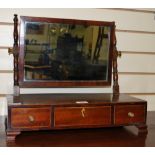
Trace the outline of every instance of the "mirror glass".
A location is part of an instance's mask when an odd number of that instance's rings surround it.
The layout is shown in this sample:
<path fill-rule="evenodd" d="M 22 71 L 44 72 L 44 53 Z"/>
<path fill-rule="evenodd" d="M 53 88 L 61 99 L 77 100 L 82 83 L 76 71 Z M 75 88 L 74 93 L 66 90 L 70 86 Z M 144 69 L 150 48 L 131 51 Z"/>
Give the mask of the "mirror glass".
<path fill-rule="evenodd" d="M 24 30 L 24 43 L 24 78 L 27 82 L 27 80 L 64 80 L 62 81 L 71 80 L 77 81 L 80 80 L 108 80 L 109 49 L 110 41 L 110 26 L 79 25 L 55 23 L 37 22 L 26 22 Z"/>

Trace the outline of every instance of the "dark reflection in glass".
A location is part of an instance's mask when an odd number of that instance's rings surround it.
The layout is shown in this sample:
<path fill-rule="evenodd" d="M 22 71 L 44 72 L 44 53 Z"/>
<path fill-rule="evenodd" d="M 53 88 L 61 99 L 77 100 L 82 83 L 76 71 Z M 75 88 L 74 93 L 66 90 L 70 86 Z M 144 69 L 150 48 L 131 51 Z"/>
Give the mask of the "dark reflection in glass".
<path fill-rule="evenodd" d="M 93 26 L 77 25 L 54 23 L 26 22 L 25 29 L 25 56 L 24 60 L 25 60 L 24 64 L 25 72 L 25 80 L 76 80 L 74 81 L 81 80 L 107 80 L 108 76 L 109 47 L 110 33 L 110 27 L 106 26 Z"/>

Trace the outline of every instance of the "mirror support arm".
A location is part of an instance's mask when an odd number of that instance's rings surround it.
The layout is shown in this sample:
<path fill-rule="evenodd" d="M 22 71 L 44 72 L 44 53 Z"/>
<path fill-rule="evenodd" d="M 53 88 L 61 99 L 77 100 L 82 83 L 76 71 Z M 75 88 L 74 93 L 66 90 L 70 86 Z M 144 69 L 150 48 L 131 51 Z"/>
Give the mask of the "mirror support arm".
<path fill-rule="evenodd" d="M 119 53 L 116 46 L 117 42 L 116 37 L 115 27 L 114 29 L 114 37 L 113 52 L 113 63 L 112 61 L 113 65 L 113 94 L 119 94 L 120 93 L 119 89 L 118 78 L 118 71 L 117 66 L 118 66 L 117 62 L 117 58 L 119 55 Z"/>
<path fill-rule="evenodd" d="M 19 76 L 18 67 L 18 57 L 19 53 L 18 38 L 18 18 L 17 14 L 14 14 L 14 20 L 13 18 L 14 24 L 14 28 L 13 35 L 14 41 L 13 48 L 9 48 L 8 51 L 9 54 L 13 54 L 14 60 L 14 95 L 17 96 L 19 95 L 19 85 L 18 74 Z"/>

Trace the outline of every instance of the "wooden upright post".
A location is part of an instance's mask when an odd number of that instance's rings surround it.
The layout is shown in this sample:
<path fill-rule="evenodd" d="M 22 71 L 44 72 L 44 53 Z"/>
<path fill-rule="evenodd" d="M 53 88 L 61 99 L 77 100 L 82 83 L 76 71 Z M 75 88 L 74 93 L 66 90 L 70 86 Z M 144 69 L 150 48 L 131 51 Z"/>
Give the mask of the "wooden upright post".
<path fill-rule="evenodd" d="M 114 35 L 114 41 L 113 56 L 113 63 L 112 61 L 113 65 L 113 94 L 119 94 L 119 90 L 118 77 L 117 61 L 118 53 L 116 45 L 117 43 L 116 37 L 116 33 L 114 29 L 115 35 L 114 33 L 115 37 Z"/>
<path fill-rule="evenodd" d="M 14 30 L 13 34 L 14 40 L 13 50 L 14 64 L 14 95 L 19 95 L 19 89 L 18 74 L 18 56 L 19 52 L 18 41 L 18 17 L 16 13 L 14 16 L 13 22 L 14 20 Z"/>

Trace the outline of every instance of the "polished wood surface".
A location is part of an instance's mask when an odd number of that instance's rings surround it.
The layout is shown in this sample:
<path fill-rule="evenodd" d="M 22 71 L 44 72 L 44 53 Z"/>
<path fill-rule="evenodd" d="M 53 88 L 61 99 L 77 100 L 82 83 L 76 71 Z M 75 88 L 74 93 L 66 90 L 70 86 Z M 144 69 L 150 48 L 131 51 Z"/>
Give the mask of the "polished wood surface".
<path fill-rule="evenodd" d="M 6 123 L 7 128 L 6 130 L 7 136 L 7 140 L 15 140 L 16 135 L 15 133 L 19 134 L 20 131 L 41 130 L 71 129 L 78 128 L 93 128 L 112 127 L 125 126 L 131 125 L 136 126 L 139 130 L 139 132 L 143 132 L 147 133 L 146 116 L 147 106 L 147 102 L 127 95 L 121 94 L 75 94 L 34 94 L 36 95 L 29 94 L 16 96 L 12 96 L 8 97 L 8 115 Z"/>
<path fill-rule="evenodd" d="M 51 111 L 50 107 L 48 108 L 12 108 L 11 113 L 11 123 L 12 121 L 11 126 L 12 124 L 11 128 L 16 129 L 32 129 L 45 128 L 49 128 L 51 125 Z"/>
<path fill-rule="evenodd" d="M 115 124 L 125 124 L 140 123 L 145 123 L 145 114 L 146 116 L 145 111 L 146 111 L 144 106 L 142 105 L 118 105 L 120 106 L 116 106 L 115 109 Z"/>
<path fill-rule="evenodd" d="M 77 106 L 84 105 L 90 105 L 88 106 L 95 105 L 107 104 L 126 104 L 127 101 L 129 105 L 130 104 L 134 105 L 135 103 L 137 104 L 143 102 L 143 103 L 146 102 L 146 101 L 133 97 L 130 96 L 125 94 L 121 94 L 115 95 L 111 93 L 101 93 L 99 94 L 21 94 L 18 96 L 10 96 L 12 95 L 7 96 L 8 104 L 9 105 L 15 106 L 20 104 L 23 105 L 41 105 L 39 104 L 48 105 L 77 105 Z M 86 102 L 79 104 L 76 102 L 79 101 L 86 101 Z"/>
<path fill-rule="evenodd" d="M 100 106 L 98 107 L 63 107 L 59 107 L 55 108 L 54 113 L 54 126 L 57 127 L 69 127 L 67 126 L 74 127 L 82 126 L 84 127 L 92 125 L 91 126 L 101 125 L 99 126 L 110 125 L 111 123 L 111 107 L 109 106 Z"/>
<path fill-rule="evenodd" d="M 95 147 L 98 146 L 102 147 L 107 146 L 107 147 L 111 146 L 116 147 L 114 146 L 123 147 L 140 147 L 145 146 L 154 147 L 155 145 L 155 112 L 148 112 L 147 119 L 148 129 L 148 133 L 147 135 L 141 134 L 143 135 L 137 135 L 137 128 L 136 128 L 132 126 L 126 127 L 111 128 L 89 129 L 81 129 L 75 130 L 77 129 L 68 130 L 46 131 L 38 131 L 22 132 L 22 134 L 18 135 L 16 141 L 13 143 L 6 143 L 5 127 L 4 122 L 4 117 L 0 117 L 0 146 L 6 147 L 5 146 L 32 147 L 30 146 L 38 147 L 38 146 L 42 147 L 49 146 L 54 147 L 64 146 L 64 147 L 68 146 L 72 147 L 73 146 L 77 147 L 78 146 L 86 146 L 90 147 L 91 146 Z"/>

